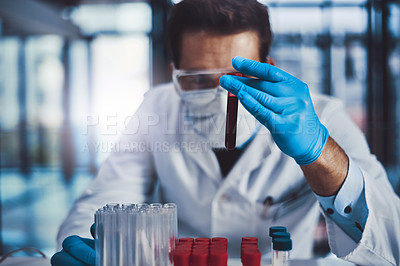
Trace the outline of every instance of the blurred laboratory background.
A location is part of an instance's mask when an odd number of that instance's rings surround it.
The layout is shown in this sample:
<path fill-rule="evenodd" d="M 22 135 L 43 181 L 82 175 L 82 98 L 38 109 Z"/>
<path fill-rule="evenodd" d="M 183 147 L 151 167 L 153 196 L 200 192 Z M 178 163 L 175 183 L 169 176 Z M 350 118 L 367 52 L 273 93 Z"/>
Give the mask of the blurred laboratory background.
<path fill-rule="evenodd" d="M 158 84 L 170 81 L 168 66 L 169 58 L 165 45 L 165 31 L 169 8 L 179 0 L 0 0 L 0 233 L 0 255 L 21 247 L 35 247 L 50 255 L 56 251 L 56 236 L 58 228 L 76 199 L 96 172 L 115 144 L 119 133 L 141 102 L 145 92 Z M 365 133 L 371 148 L 385 167 L 394 188 L 400 193 L 400 3 L 388 0 L 266 0 L 261 2 L 268 5 L 275 37 L 271 54 L 279 67 L 305 81 L 312 90 L 336 96 L 343 101 L 349 114 Z M 315 234 L 315 251 L 318 256 L 328 252 L 322 220 Z"/>

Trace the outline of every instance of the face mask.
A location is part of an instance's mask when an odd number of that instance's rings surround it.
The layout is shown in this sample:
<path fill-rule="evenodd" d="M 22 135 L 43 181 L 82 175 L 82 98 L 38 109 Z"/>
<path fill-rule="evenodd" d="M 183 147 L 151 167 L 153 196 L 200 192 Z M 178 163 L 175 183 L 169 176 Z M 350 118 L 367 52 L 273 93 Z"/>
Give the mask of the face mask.
<path fill-rule="evenodd" d="M 227 97 L 227 91 L 220 88 L 216 89 L 212 89 L 196 91 L 189 91 L 181 93 L 181 97 L 184 111 L 184 117 L 191 133 L 185 135 L 186 141 L 193 142 L 195 141 L 204 144 L 211 148 L 225 148 L 225 135 L 226 119 Z M 236 141 L 236 147 L 242 147 L 255 136 L 260 126 L 257 120 L 239 103 L 238 112 L 237 132 Z"/>
<path fill-rule="evenodd" d="M 191 117 L 204 117 L 217 114 L 223 110 L 223 106 L 222 99 L 228 95 L 226 91 L 220 88 L 212 88 L 210 89 L 201 90 L 195 91 L 190 91 L 182 92 L 180 95 L 185 108 L 186 114 Z"/>

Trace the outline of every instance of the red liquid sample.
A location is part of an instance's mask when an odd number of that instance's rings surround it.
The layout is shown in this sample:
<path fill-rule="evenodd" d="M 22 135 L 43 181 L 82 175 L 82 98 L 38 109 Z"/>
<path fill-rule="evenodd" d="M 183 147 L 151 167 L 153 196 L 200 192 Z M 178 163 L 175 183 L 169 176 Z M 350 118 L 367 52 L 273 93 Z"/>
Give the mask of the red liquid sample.
<path fill-rule="evenodd" d="M 229 92 L 228 91 L 227 104 L 226 126 L 225 145 L 226 149 L 231 150 L 235 149 L 236 143 L 236 137 L 237 123 L 238 105 L 238 101 L 237 97 L 233 94 Z M 228 75 L 242 76 L 242 74 L 240 73 L 228 73 Z"/>
<path fill-rule="evenodd" d="M 258 238 L 254 237 L 242 237 L 241 248 L 241 261 L 243 266 L 260 266 L 261 264 L 261 253 L 258 248 Z"/>
<path fill-rule="evenodd" d="M 173 257 L 174 262 L 174 266 L 227 266 L 228 256 L 227 248 L 228 239 L 219 237 L 212 240 L 216 242 L 210 242 L 210 238 L 196 238 L 193 245 L 193 238 L 181 238 L 178 243 L 175 249 Z"/>

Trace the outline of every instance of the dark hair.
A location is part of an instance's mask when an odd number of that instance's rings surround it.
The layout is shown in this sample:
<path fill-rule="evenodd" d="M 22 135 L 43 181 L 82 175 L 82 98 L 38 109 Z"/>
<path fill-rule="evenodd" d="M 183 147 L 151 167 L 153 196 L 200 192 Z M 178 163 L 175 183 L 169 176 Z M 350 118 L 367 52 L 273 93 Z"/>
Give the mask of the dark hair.
<path fill-rule="evenodd" d="M 257 32 L 259 39 L 259 47 L 260 61 L 265 62 L 269 52 L 273 38 L 267 8 L 256 0 L 184 0 L 172 7 L 169 21 L 167 27 L 167 33 L 168 43 L 174 64 L 177 68 L 180 60 L 182 39 L 183 33 L 203 30 L 208 32 L 226 35 L 238 33 L 251 30 Z"/>

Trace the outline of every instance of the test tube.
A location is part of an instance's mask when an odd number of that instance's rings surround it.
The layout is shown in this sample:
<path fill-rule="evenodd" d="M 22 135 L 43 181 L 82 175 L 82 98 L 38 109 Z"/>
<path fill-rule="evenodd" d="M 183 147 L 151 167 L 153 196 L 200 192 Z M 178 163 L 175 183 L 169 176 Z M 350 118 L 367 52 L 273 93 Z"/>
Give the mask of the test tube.
<path fill-rule="evenodd" d="M 194 266 L 208 266 L 208 250 L 196 250 L 198 251 L 193 250 L 191 256 L 191 265 Z"/>
<path fill-rule="evenodd" d="M 258 247 L 258 238 L 254 237 L 242 237 L 241 248 L 241 257 L 242 265 L 245 266 L 260 266 L 261 264 L 261 253 Z"/>
<path fill-rule="evenodd" d="M 161 266 L 162 259 L 161 248 L 160 250 L 162 240 L 161 239 L 161 231 L 162 222 L 161 224 L 162 212 L 162 204 L 158 203 L 152 203 L 154 204 L 150 204 L 150 214 L 149 218 L 151 219 L 151 223 L 149 227 L 148 225 L 148 230 L 151 243 L 151 246 L 153 254 L 153 258 L 154 265 Z"/>
<path fill-rule="evenodd" d="M 209 258 L 210 266 L 227 266 L 228 258 L 228 254 L 226 250 L 220 249 L 211 249 L 209 254 Z"/>
<path fill-rule="evenodd" d="M 237 97 L 233 94 L 229 92 L 228 91 L 227 104 L 226 124 L 225 141 L 225 145 L 226 149 L 231 150 L 235 149 L 236 143 L 236 137 L 237 123 L 238 105 L 238 101 Z M 228 75 L 243 76 L 241 73 L 228 73 Z"/>
<path fill-rule="evenodd" d="M 126 207 L 127 217 L 127 232 L 126 249 L 125 249 L 127 253 L 127 264 L 125 265 L 139 265 L 136 263 L 137 253 L 137 246 L 136 233 L 138 214 L 138 210 L 137 204 L 130 204 L 130 205 Z"/>
<path fill-rule="evenodd" d="M 151 242 L 147 228 L 150 227 L 150 223 L 151 219 L 149 216 L 149 205 L 145 204 L 140 204 L 139 215 L 137 222 L 136 234 L 137 240 L 137 265 L 153 265 L 152 260 L 153 253 L 151 247 Z"/>
<path fill-rule="evenodd" d="M 164 238 L 165 236 L 164 243 L 164 244 L 168 245 L 166 246 L 163 254 L 169 258 L 167 262 L 168 262 L 167 265 L 173 265 L 173 255 L 177 241 L 178 230 L 177 225 L 177 208 L 176 204 L 172 203 L 167 203 L 163 205 L 163 210 L 165 222 L 162 228 L 164 228 L 165 232 L 164 233 Z"/>
<path fill-rule="evenodd" d="M 291 239 L 283 238 L 278 238 L 274 240 L 273 245 L 273 250 L 272 266 L 289 266 L 290 260 L 290 251 L 292 248 L 292 243 Z"/>
<path fill-rule="evenodd" d="M 104 227 L 103 223 L 104 215 L 104 209 L 100 209 L 96 211 L 95 216 L 95 241 L 96 261 L 96 265 L 103 265 L 104 263 Z"/>
<path fill-rule="evenodd" d="M 111 249 L 108 249 L 108 261 L 107 266 L 110 265 L 120 265 L 120 256 L 121 252 L 120 245 L 120 223 L 118 215 L 119 215 L 119 208 L 120 208 L 119 204 L 110 204 L 110 218 L 111 226 L 109 231 L 110 237 L 109 235 Z"/>
<path fill-rule="evenodd" d="M 271 226 L 269 229 L 269 235 L 271 238 L 271 253 L 272 255 L 270 256 L 273 256 L 273 238 L 272 238 L 274 233 L 281 232 L 287 232 L 287 228 L 283 226 Z"/>

